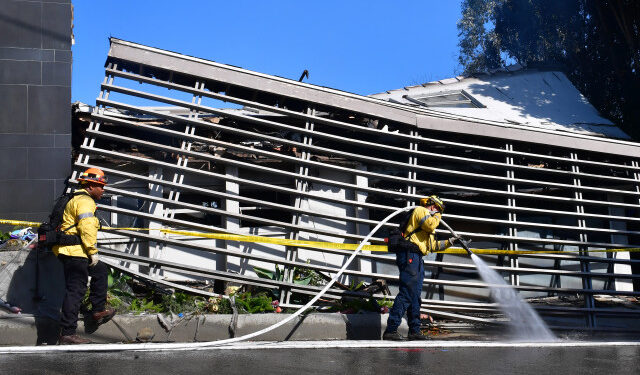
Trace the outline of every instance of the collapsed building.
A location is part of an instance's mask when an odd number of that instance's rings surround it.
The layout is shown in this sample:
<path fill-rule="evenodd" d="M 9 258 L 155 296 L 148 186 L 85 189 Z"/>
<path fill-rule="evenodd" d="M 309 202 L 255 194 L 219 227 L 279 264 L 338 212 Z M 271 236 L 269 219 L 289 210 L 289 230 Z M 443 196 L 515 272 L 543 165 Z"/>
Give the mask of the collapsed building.
<path fill-rule="evenodd" d="M 399 89 L 367 97 L 260 73 L 113 38 L 96 106 L 74 105 L 74 174 L 89 167 L 100 167 L 111 179 L 99 207 L 102 225 L 121 228 L 100 234 L 99 247 L 115 266 L 158 280 L 209 280 L 221 284 L 226 282 L 280 289 L 283 306 L 296 306 L 292 294 L 315 295 L 322 287 L 295 282 L 295 270 L 312 270 L 324 276 L 335 274 L 351 251 L 339 246 L 303 245 L 277 239 L 357 244 L 389 213 L 434 193 L 446 200 L 445 220 L 478 249 L 494 250 L 483 256 L 525 297 L 579 297 L 580 305 L 536 307 L 542 315 L 556 317 L 566 327 L 608 328 L 608 317 L 636 319 L 639 310 L 604 307 L 596 303 L 598 294 L 632 299 L 639 295 L 639 259 L 631 249 L 640 245 L 640 146 L 594 110 L 559 70 L 511 69 Z M 429 254 L 422 311 L 446 318 L 491 321 L 481 315 L 497 311 L 466 253 Z M 384 252 L 364 251 L 327 296 L 333 298 L 355 294 L 349 284 L 386 280 L 392 288 L 398 279 L 393 257 Z M 282 278 L 260 278 L 255 268 L 282 270 Z M 382 244 L 395 219 L 372 237 L 372 244 Z M 274 241 L 240 241 L 224 234 L 268 237 Z M 445 238 L 450 234 L 441 228 L 437 233 Z"/>

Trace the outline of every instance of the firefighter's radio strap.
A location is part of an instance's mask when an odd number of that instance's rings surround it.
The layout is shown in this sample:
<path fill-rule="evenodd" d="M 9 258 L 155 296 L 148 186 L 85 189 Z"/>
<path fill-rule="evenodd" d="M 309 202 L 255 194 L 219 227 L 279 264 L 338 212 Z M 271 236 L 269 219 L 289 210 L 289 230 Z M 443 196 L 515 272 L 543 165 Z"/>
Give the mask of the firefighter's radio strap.
<path fill-rule="evenodd" d="M 61 229 L 64 211 L 68 202 L 76 196 L 84 194 L 83 192 L 76 192 L 72 194 L 64 194 L 59 198 L 54 206 L 53 210 L 49 217 L 49 221 L 41 224 L 38 230 L 38 240 L 40 246 L 51 247 L 56 245 L 65 246 L 79 245 L 82 244 L 81 238 L 77 235 L 72 235 L 65 233 L 69 230 L 77 226 L 77 224 L 82 218 L 93 216 L 93 213 L 85 213 L 78 215 L 74 224 L 63 230 Z"/>
<path fill-rule="evenodd" d="M 404 239 L 407 240 L 408 242 L 412 235 L 422 230 L 422 226 L 426 220 L 430 215 L 425 215 L 420 221 L 415 229 L 411 232 L 405 236 L 403 234 Z"/>
<path fill-rule="evenodd" d="M 401 221 L 399 228 L 394 228 L 389 232 L 388 243 L 388 251 L 393 253 L 408 252 L 412 252 L 422 254 L 418 246 L 410 241 L 411 236 L 421 230 L 422 230 L 422 226 L 426 220 L 430 215 L 425 215 L 420 221 L 414 230 L 405 236 L 403 232 L 408 224 L 408 222 L 413 214 L 413 209 Z"/>

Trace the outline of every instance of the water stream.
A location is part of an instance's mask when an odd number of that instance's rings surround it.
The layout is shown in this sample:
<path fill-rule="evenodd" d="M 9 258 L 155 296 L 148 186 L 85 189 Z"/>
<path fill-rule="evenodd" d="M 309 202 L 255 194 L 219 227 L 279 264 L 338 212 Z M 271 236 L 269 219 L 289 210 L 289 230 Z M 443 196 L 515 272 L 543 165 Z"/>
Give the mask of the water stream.
<path fill-rule="evenodd" d="M 470 256 L 474 262 L 483 281 L 489 285 L 492 297 L 509 320 L 509 326 L 512 336 L 515 341 L 539 342 L 546 342 L 555 341 L 556 337 L 550 330 L 534 309 L 527 303 L 522 300 L 514 288 L 505 282 L 504 278 L 491 268 L 480 258 L 474 254 Z"/>

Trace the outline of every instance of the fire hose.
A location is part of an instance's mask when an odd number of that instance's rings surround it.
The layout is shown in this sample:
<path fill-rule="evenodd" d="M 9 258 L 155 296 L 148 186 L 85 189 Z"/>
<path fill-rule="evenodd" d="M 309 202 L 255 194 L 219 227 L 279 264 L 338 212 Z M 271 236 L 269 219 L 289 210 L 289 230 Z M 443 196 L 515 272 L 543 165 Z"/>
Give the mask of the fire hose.
<path fill-rule="evenodd" d="M 386 223 L 392 218 L 400 213 L 414 208 L 414 206 L 409 206 L 397 210 L 391 213 L 375 226 L 371 232 L 363 239 L 359 245 L 331 280 L 325 285 L 323 289 L 306 304 L 290 315 L 286 318 L 270 326 L 258 331 L 243 336 L 215 341 L 198 343 L 150 343 L 128 344 L 105 344 L 101 345 L 91 344 L 85 344 L 70 346 L 42 346 L 20 347 L 6 347 L 0 348 L 0 353 L 23 353 L 68 352 L 101 352 L 124 351 L 151 351 L 174 350 L 201 350 L 234 343 L 247 340 L 264 334 L 286 324 L 296 318 L 310 308 L 327 292 L 340 277 L 349 266 L 372 236 Z"/>

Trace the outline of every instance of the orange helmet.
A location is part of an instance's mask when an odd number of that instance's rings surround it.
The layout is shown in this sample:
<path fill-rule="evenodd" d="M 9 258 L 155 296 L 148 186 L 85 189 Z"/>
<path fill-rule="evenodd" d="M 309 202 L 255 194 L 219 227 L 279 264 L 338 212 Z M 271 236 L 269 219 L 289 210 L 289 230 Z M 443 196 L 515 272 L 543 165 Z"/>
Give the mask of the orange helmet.
<path fill-rule="evenodd" d="M 107 179 L 104 173 L 101 169 L 95 168 L 90 168 L 85 171 L 81 173 L 77 180 L 82 183 L 87 182 L 91 182 L 96 183 L 102 185 L 107 185 Z"/>

